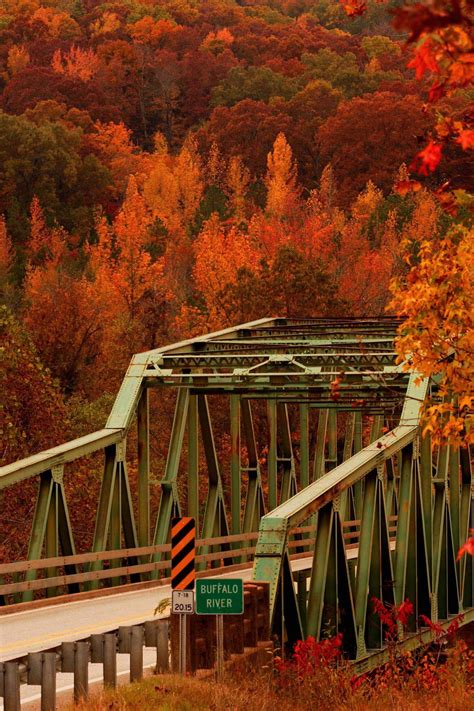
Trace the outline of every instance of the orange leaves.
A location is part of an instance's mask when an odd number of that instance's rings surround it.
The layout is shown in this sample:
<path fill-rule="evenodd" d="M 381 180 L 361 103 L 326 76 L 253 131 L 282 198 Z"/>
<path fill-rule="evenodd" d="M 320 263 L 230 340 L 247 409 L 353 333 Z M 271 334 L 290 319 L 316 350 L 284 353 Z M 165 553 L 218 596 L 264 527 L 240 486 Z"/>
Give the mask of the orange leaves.
<path fill-rule="evenodd" d="M 115 383 L 132 352 L 155 346 L 154 338 L 158 327 L 157 323 L 163 319 L 167 296 L 163 257 L 155 258 L 151 255 L 154 245 L 151 229 L 152 217 L 135 179 L 132 175 L 129 180 L 124 201 L 116 217 L 110 225 L 105 219 L 98 220 L 96 227 L 98 242 L 88 248 L 89 264 L 89 284 L 93 297 L 100 310 L 100 319 L 103 332 L 100 345 L 101 355 L 99 364 L 104 370 L 100 376 Z M 100 369 L 95 368 L 95 381 L 90 388 L 98 387 L 97 379 Z"/>
<path fill-rule="evenodd" d="M 161 43 L 162 39 L 171 33 L 176 30 L 177 26 L 173 21 L 161 19 L 155 22 L 151 16 L 145 16 L 133 24 L 128 26 L 130 34 L 135 42 L 142 44 L 148 44 L 157 45 Z"/>
<path fill-rule="evenodd" d="M 97 37 L 112 34 L 120 28 L 121 22 L 117 13 L 109 11 L 105 11 L 100 18 L 91 24 L 91 33 Z"/>
<path fill-rule="evenodd" d="M 50 37 L 57 39 L 71 39 L 81 36 L 81 31 L 79 25 L 67 12 L 60 11 L 51 7 L 38 7 L 31 17 L 31 23 L 34 27 L 42 30 L 46 30 Z"/>
<path fill-rule="evenodd" d="M 216 54 L 233 44 L 234 38 L 231 32 L 228 28 L 222 28 L 224 29 L 209 32 L 200 45 L 200 49 L 212 52 Z"/>
<path fill-rule="evenodd" d="M 109 170 L 113 178 L 113 193 L 121 197 L 124 193 L 130 176 L 138 172 L 144 160 L 142 156 L 138 154 L 137 148 L 132 141 L 131 132 L 123 123 L 102 123 L 98 120 L 94 126 L 94 132 L 89 134 L 87 138 L 88 143 L 99 157 L 101 161 Z"/>
<path fill-rule="evenodd" d="M 443 0 L 437 2 L 420 2 L 413 4 L 406 4 L 395 11 L 395 28 L 400 29 L 407 29 L 411 31 L 410 42 L 418 41 L 418 45 L 414 50 L 413 57 L 407 66 L 414 69 L 416 78 L 420 81 L 426 74 L 434 79 L 429 91 L 429 102 L 436 103 L 444 97 L 451 97 L 457 90 L 471 86 L 474 78 L 474 44 L 472 38 L 472 16 L 462 2 L 453 3 Z M 468 108 L 465 116 L 461 115 L 456 132 L 452 130 L 453 119 L 451 111 L 445 109 L 447 116 L 439 115 L 435 129 L 440 142 L 430 141 L 426 147 L 416 155 L 411 168 L 426 176 L 435 170 L 441 158 L 442 144 L 458 134 L 456 141 L 465 149 L 473 147 L 473 140 L 468 125 Z"/>
<path fill-rule="evenodd" d="M 369 220 L 371 216 L 383 200 L 383 192 L 377 188 L 372 181 L 369 181 L 366 186 L 365 190 L 358 195 L 351 209 L 353 215 L 359 222 L 365 222 Z"/>
<path fill-rule="evenodd" d="M 129 181 L 124 202 L 110 229 L 103 220 L 98 224 L 99 244 L 90 249 L 92 262 L 99 287 L 115 292 L 114 302 L 109 306 L 121 313 L 124 308 L 131 318 L 136 316 L 140 303 L 148 290 L 153 291 L 159 284 L 159 278 L 162 272 L 161 261 L 153 262 L 147 249 L 148 229 L 151 219 L 144 200 L 139 192 L 135 178 L 132 176 Z"/>
<path fill-rule="evenodd" d="M 59 48 L 54 52 L 51 65 L 54 71 L 61 74 L 87 82 L 96 74 L 100 66 L 100 61 L 93 49 L 83 49 L 73 45 L 68 52 L 63 53 Z"/>
<path fill-rule="evenodd" d="M 235 283 L 239 269 L 252 269 L 259 262 L 259 256 L 256 245 L 252 241 L 249 235 L 234 227 L 226 228 L 220 224 L 217 215 L 213 215 L 205 224 L 194 244 L 195 258 L 195 264 L 193 273 L 196 287 L 204 298 L 209 316 L 209 328 L 227 320 L 219 294 L 227 285 Z"/>
<path fill-rule="evenodd" d="M 461 146 L 465 150 L 470 149 L 474 149 L 474 130 L 470 129 L 465 129 L 460 131 L 458 138 L 456 140 Z"/>
<path fill-rule="evenodd" d="M 330 396 L 333 401 L 336 402 L 340 399 L 341 395 L 340 390 L 340 386 L 342 382 L 344 376 L 344 372 L 340 372 L 330 383 Z"/>
<path fill-rule="evenodd" d="M 243 221 L 246 216 L 246 195 L 250 181 L 250 173 L 243 163 L 239 156 L 235 156 L 230 158 L 226 173 L 226 183 L 225 190 L 233 211 L 235 220 L 239 222 Z"/>
<path fill-rule="evenodd" d="M 32 201 L 30 208 L 30 234 L 27 246 L 28 267 L 35 267 L 46 262 L 52 262 L 56 265 L 59 264 L 66 249 L 66 242 L 65 244 L 66 233 L 60 228 L 56 227 L 51 229 L 47 226 L 42 208 L 36 195 Z"/>
<path fill-rule="evenodd" d="M 402 180 L 395 183 L 394 187 L 394 191 L 402 196 L 406 196 L 408 194 L 412 192 L 416 192 L 420 191 L 422 187 L 420 182 L 413 180 Z"/>
<path fill-rule="evenodd" d="M 345 13 L 350 17 L 354 17 L 362 15 L 366 12 L 367 8 L 367 3 L 363 0 L 339 0 L 343 8 Z"/>

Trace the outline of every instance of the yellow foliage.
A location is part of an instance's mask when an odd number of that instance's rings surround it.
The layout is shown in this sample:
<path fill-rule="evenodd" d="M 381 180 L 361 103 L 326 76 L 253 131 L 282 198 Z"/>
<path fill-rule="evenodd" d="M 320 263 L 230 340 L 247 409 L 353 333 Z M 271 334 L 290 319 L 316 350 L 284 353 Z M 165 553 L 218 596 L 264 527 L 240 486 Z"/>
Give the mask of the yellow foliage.
<path fill-rule="evenodd" d="M 269 215 L 279 218 L 289 217 L 297 205 L 299 192 L 297 184 L 297 165 L 293 158 L 292 151 L 283 133 L 279 133 L 273 145 L 273 151 L 267 155 L 267 173 L 265 181 L 267 189 L 267 195 L 266 210 Z"/>
<path fill-rule="evenodd" d="M 434 443 L 448 442 L 456 445 L 474 442 L 474 432 L 472 427 L 474 378 L 474 230 L 457 226 L 442 238 L 426 233 L 426 228 L 418 221 L 418 234 L 424 233 L 424 238 L 415 244 L 416 234 L 405 238 L 403 246 L 409 270 L 407 276 L 392 283 L 393 298 L 390 305 L 404 320 L 396 344 L 399 362 L 409 358 L 408 366 L 428 377 L 436 377 L 440 380 L 437 400 L 428 403 L 424 409 L 424 430 L 431 432 Z"/>
<path fill-rule="evenodd" d="M 246 217 L 246 195 L 250 181 L 250 173 L 243 163 L 239 156 L 235 156 L 230 159 L 226 175 L 226 192 L 235 218 L 237 222 L 242 222 Z"/>
<path fill-rule="evenodd" d="M 369 181 L 366 186 L 365 190 L 357 197 L 352 207 L 352 213 L 355 219 L 362 221 L 367 221 L 383 200 L 383 192 L 377 188 L 372 181 Z"/>
<path fill-rule="evenodd" d="M 91 24 L 91 30 L 93 35 L 98 36 L 102 35 L 111 34 L 118 30 L 121 25 L 120 19 L 116 13 L 109 11 L 105 11 L 101 17 Z"/>
<path fill-rule="evenodd" d="M 8 75 L 11 77 L 26 68 L 30 62 L 30 56 L 27 48 L 23 45 L 13 45 L 8 49 L 7 65 Z"/>
<path fill-rule="evenodd" d="M 178 156 L 174 157 L 169 155 L 163 142 L 163 138 L 160 133 L 155 139 L 157 150 L 152 157 L 152 166 L 148 177 L 144 185 L 144 195 L 148 206 L 151 210 L 154 217 L 160 219 L 170 232 L 184 231 L 187 225 L 191 224 L 199 207 L 204 190 L 201 164 L 196 145 L 193 139 L 188 139 L 184 144 Z"/>

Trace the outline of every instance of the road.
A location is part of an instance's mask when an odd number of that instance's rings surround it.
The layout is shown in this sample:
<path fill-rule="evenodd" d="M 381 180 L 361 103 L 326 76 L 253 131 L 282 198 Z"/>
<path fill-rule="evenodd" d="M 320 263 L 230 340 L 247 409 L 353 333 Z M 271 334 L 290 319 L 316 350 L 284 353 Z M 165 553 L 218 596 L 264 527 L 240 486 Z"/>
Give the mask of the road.
<path fill-rule="evenodd" d="M 157 585 L 156 587 L 99 597 L 87 600 L 67 602 L 31 610 L 0 616 L 0 662 L 22 657 L 29 653 L 57 647 L 63 642 L 84 639 L 95 633 L 101 633 L 117 629 L 120 625 L 132 625 L 155 619 L 154 610 L 162 600 L 171 598 L 171 585 Z M 217 577 L 241 578 L 246 581 L 252 580 L 252 567 L 243 570 L 221 573 Z M 312 558 L 306 557 L 292 561 L 292 568 L 296 571 L 310 567 Z"/>

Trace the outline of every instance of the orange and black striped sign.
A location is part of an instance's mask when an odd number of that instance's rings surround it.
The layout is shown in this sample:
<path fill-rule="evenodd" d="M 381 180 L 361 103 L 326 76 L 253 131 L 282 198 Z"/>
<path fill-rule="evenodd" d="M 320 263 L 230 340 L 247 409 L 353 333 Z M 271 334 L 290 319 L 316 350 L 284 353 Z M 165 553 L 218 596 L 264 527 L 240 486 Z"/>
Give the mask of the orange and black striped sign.
<path fill-rule="evenodd" d="M 194 590 L 195 584 L 195 520 L 191 517 L 183 517 L 179 518 L 173 518 L 172 523 L 171 572 L 171 586 L 173 590 Z"/>

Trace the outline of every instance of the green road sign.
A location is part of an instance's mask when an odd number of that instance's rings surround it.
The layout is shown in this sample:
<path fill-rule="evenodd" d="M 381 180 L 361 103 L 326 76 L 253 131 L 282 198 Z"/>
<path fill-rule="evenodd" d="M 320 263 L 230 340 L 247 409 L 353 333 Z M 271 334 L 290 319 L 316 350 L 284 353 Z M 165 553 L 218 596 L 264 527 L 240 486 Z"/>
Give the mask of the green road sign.
<path fill-rule="evenodd" d="M 216 615 L 227 614 L 243 614 L 244 608 L 243 579 L 198 579 L 196 582 L 196 610 L 197 614 L 212 614 Z"/>

